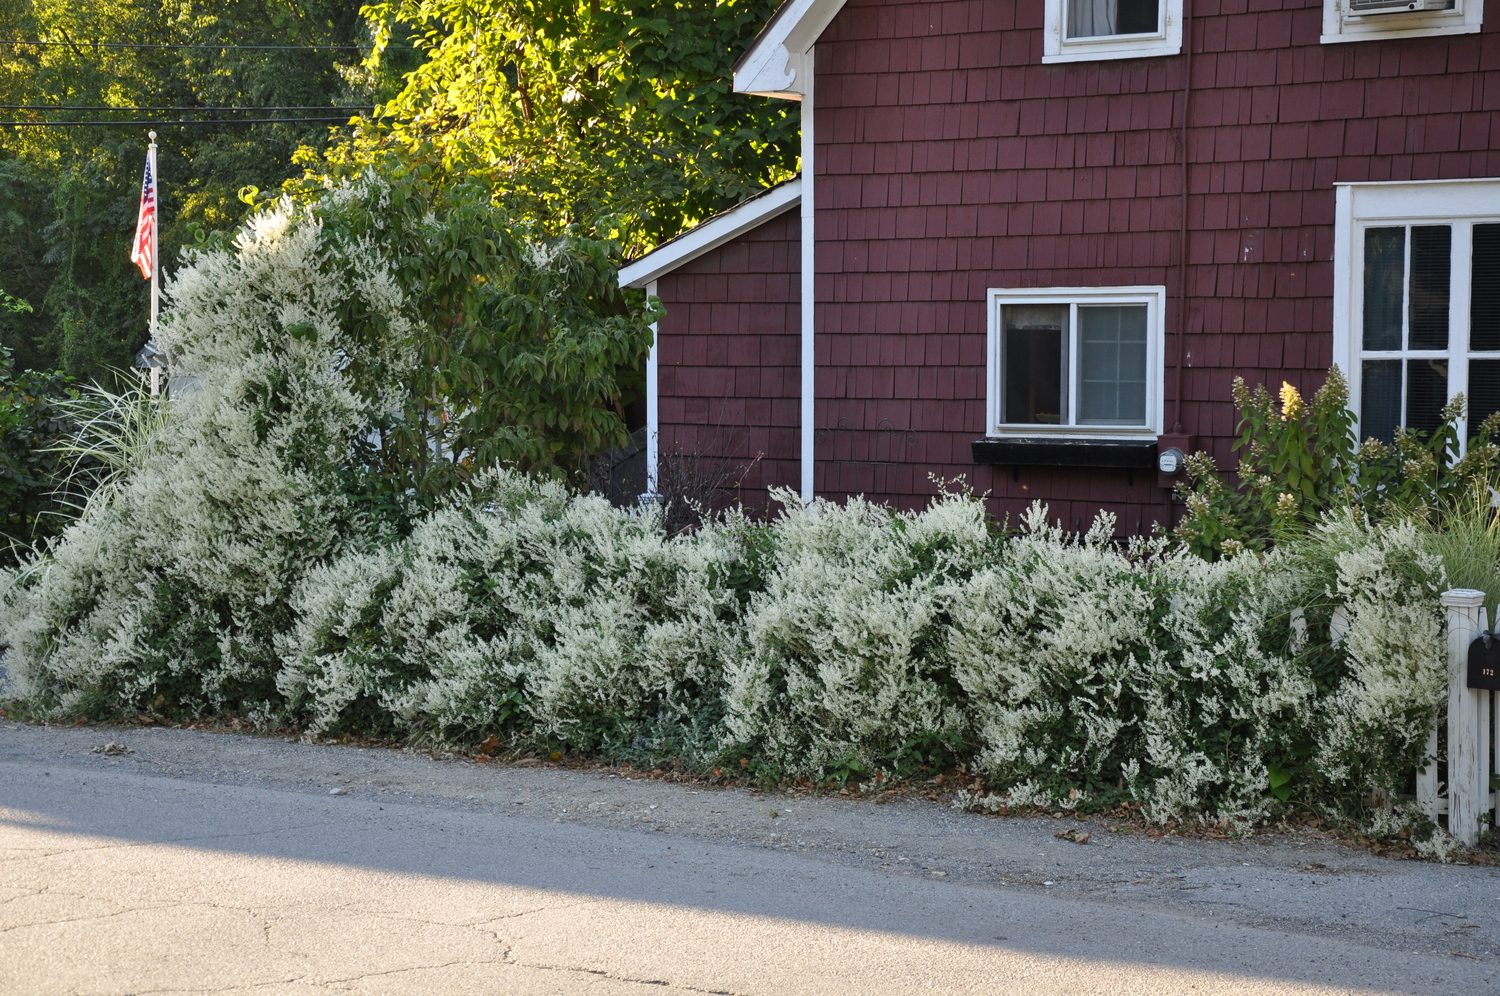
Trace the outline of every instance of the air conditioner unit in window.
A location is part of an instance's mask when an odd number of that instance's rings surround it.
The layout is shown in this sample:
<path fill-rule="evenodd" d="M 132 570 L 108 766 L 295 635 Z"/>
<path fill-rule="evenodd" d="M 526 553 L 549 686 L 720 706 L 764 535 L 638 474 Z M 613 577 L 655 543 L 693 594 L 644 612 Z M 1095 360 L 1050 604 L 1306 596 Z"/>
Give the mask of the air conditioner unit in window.
<path fill-rule="evenodd" d="M 1429 11 L 1454 10 L 1455 0 L 1345 0 L 1345 8 L 1348 15 L 1358 16 Z"/>

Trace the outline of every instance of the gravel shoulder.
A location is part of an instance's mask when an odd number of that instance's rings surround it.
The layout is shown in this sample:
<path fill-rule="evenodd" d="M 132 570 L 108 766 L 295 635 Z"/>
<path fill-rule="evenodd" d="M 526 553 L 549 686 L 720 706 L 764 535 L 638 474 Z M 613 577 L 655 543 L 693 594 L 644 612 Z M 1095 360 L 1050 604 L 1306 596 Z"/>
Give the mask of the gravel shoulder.
<path fill-rule="evenodd" d="M 280 738 L 157 728 L 47 727 L 0 721 L 0 766 L 15 779 L 59 778 L 83 786 L 91 779 L 130 777 L 305 795 L 318 812 L 343 800 L 420 808 L 430 813 L 479 814 L 617 831 L 644 853 L 660 854 L 702 843 L 759 854 L 759 861 L 784 852 L 793 861 L 942 886 L 1008 891 L 1089 908 L 1213 923 L 1224 928 L 1271 931 L 1310 941 L 1336 941 L 1375 953 L 1414 955 L 1500 991 L 1500 868 L 1449 866 L 1381 858 L 1311 833 L 1260 835 L 1241 841 L 1115 834 L 1100 820 L 977 816 L 915 798 L 877 804 L 868 799 L 774 794 L 671 783 L 617 772 L 483 762 L 388 749 L 309 744 Z M 1054 836 L 1063 829 L 1089 831 L 1089 843 L 1080 845 Z M 95 751 L 112 741 L 129 749 L 115 756 Z"/>

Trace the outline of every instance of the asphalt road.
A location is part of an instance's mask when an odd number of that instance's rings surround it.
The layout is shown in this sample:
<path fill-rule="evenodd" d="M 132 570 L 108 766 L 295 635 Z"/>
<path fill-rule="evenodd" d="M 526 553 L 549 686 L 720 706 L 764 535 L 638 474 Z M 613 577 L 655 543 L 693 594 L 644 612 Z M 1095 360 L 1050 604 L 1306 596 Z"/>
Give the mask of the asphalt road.
<path fill-rule="evenodd" d="M 1060 820 L 974 817 L 925 803 L 757 795 L 743 790 L 714 791 L 602 773 L 437 760 L 425 755 L 173 730 L 48 729 L 0 723 L 0 994 L 472 994 L 710 992 L 740 994 L 839 993 L 1500 993 L 1500 873 L 1489 868 L 1390 861 L 1304 834 L 1221 842 L 1111 835 L 1097 822 L 1086 846 L 1056 839 Z M 133 749 L 115 757 L 91 751 L 113 740 Z"/>

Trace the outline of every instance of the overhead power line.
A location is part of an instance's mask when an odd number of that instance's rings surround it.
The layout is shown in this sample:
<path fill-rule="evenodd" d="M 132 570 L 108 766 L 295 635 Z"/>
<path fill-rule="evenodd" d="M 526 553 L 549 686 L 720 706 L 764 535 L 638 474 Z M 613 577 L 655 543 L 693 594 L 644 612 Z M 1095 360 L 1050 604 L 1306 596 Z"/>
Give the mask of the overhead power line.
<path fill-rule="evenodd" d="M 103 105 L 0 105 L 1 110 L 76 111 L 167 112 L 226 112 L 265 111 L 315 111 L 348 110 L 352 112 L 374 110 L 374 105 L 304 105 L 239 107 L 227 106 L 125 106 Z"/>
<path fill-rule="evenodd" d="M 157 127 L 180 126 L 234 126 L 275 123 L 347 123 L 352 116 L 337 117 L 261 118 L 256 119 L 188 120 L 165 121 L 157 120 L 106 121 L 0 121 L 0 127 Z"/>
<path fill-rule="evenodd" d="M 242 44 L 190 44 L 97 42 L 81 41 L 75 42 L 14 39 L 0 39 L 0 45 L 12 46 L 59 47 L 69 48 L 148 49 L 227 50 L 282 51 L 323 51 L 328 50 L 351 51 L 367 51 L 374 46 L 346 45 L 264 45 Z M 387 45 L 384 50 L 391 51 L 418 51 L 418 46 L 405 46 Z"/>

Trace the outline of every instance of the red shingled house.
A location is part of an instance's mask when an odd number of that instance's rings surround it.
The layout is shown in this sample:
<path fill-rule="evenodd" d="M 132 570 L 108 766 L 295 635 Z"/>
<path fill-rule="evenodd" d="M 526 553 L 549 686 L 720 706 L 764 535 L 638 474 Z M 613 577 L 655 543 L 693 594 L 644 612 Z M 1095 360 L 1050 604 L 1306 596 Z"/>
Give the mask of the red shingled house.
<path fill-rule="evenodd" d="M 650 456 L 734 437 L 735 458 L 762 457 L 744 480 L 747 491 L 779 484 L 833 498 L 859 492 L 904 506 L 924 504 L 939 478 L 963 477 L 1007 512 L 1041 497 L 1070 528 L 1108 507 L 1128 534 L 1170 515 L 1171 449 L 1208 448 L 1227 468 L 1237 415 L 1228 397 L 1233 376 L 1314 390 L 1334 362 L 1348 373 L 1363 435 L 1389 438 L 1398 424 L 1427 428 L 1455 392 L 1471 398 L 1471 423 L 1500 406 L 1500 37 L 1479 0 L 788 0 L 736 66 L 736 90 L 802 102 L 803 176 L 720 215 L 625 267 L 621 282 L 652 289 L 666 308 L 648 370 Z"/>

